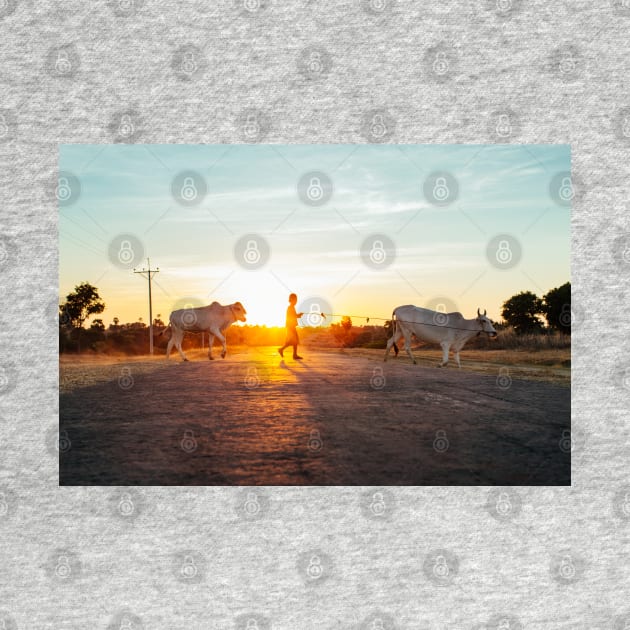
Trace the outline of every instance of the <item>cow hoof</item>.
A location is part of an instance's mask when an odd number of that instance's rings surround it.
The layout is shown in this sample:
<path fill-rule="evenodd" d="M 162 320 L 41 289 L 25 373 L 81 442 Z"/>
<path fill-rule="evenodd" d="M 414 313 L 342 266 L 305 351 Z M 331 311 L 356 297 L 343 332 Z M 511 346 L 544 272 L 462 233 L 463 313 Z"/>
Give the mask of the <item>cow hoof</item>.
<path fill-rule="evenodd" d="M 413 360 L 413 364 L 416 365 L 417 363 L 417 361 L 415 360 Z"/>
<path fill-rule="evenodd" d="M 207 358 L 210 360 L 214 360 L 214 357 L 210 356 Z"/>
<path fill-rule="evenodd" d="M 183 359 L 184 362 L 188 362 L 189 360 L 186 358 Z"/>
<path fill-rule="evenodd" d="M 226 353 L 224 352 L 221 353 L 221 358 L 224 359 L 225 359 L 226 355 Z"/>

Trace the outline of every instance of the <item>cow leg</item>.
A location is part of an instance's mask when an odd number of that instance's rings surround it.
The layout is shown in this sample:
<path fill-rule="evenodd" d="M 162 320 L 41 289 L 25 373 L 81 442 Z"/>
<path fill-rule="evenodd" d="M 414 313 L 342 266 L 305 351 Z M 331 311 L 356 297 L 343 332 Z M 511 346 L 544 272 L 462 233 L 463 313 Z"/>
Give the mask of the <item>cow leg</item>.
<path fill-rule="evenodd" d="M 171 328 L 171 337 L 167 345 L 166 355 L 166 359 L 169 360 L 172 349 L 174 345 L 178 350 L 183 359 L 187 360 L 181 349 L 181 342 L 183 338 L 183 331 L 173 326 Z"/>
<path fill-rule="evenodd" d="M 208 344 L 209 344 L 208 349 L 208 358 L 209 360 L 213 360 L 212 353 L 212 348 L 214 339 L 214 335 L 211 333 L 209 333 L 209 337 Z"/>
<path fill-rule="evenodd" d="M 397 325 L 396 330 L 392 336 L 387 343 L 386 350 L 384 358 L 384 361 L 387 361 L 392 346 L 395 346 L 397 341 L 401 338 L 402 334 L 398 326 Z M 398 353 L 397 346 L 396 348 L 396 356 Z"/>
<path fill-rule="evenodd" d="M 179 329 L 173 329 L 173 334 L 172 341 L 174 341 L 175 345 L 183 361 L 188 361 L 188 360 L 184 352 L 183 353 L 182 343 L 184 335 L 184 331 Z"/>
<path fill-rule="evenodd" d="M 444 367 L 448 365 L 450 347 L 450 343 L 448 342 L 441 342 L 440 345 L 442 348 L 443 352 L 443 356 L 442 361 L 439 365 L 439 367 Z"/>
<path fill-rule="evenodd" d="M 211 332 L 211 334 L 215 335 L 222 345 L 222 349 L 221 356 L 223 358 L 225 358 L 227 351 L 226 340 L 222 333 L 217 329 L 213 329 Z"/>
<path fill-rule="evenodd" d="M 417 362 L 411 351 L 411 334 L 404 336 L 404 348 L 411 360 L 412 360 L 413 364 L 417 364 Z"/>

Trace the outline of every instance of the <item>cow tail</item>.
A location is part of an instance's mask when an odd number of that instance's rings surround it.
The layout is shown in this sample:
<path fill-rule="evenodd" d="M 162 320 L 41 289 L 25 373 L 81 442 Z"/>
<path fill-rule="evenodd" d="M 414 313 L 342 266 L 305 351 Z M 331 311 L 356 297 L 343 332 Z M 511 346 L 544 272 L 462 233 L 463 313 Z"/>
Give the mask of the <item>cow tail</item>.
<path fill-rule="evenodd" d="M 396 314 L 394 310 L 392 313 L 392 338 L 394 338 L 396 334 L 397 323 L 396 318 Z M 393 346 L 393 347 L 395 351 L 395 355 L 396 357 L 399 353 L 399 349 L 396 343 L 394 341 Z"/>
<path fill-rule="evenodd" d="M 160 337 L 165 333 L 171 329 L 171 325 L 170 324 L 160 332 L 157 336 L 158 337 Z"/>

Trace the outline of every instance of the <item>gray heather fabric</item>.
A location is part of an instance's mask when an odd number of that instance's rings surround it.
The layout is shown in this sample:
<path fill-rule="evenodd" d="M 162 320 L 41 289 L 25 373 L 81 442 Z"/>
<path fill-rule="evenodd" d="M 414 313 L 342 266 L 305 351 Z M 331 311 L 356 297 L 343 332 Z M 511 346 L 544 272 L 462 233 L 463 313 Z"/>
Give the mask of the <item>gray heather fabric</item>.
<path fill-rule="evenodd" d="M 628 46 L 630 5 L 623 0 L 610 1 L 421 3 L 387 0 L 323 2 L 262 0 L 230 2 L 3 0 L 0 4 L 1 97 L 0 102 L 1 261 L 0 524 L 0 607 L 5 628 L 473 628 L 620 629 L 630 627 L 628 415 L 629 392 L 627 251 L 630 111 Z M 246 108 L 260 109 L 261 140 L 273 143 L 373 142 L 364 122 L 382 109 L 388 126 L 387 141 L 400 143 L 497 142 L 496 122 L 503 111 L 510 115 L 509 143 L 571 143 L 576 191 L 573 215 L 573 277 L 575 325 L 573 363 L 573 487 L 512 489 L 513 509 L 506 519 L 493 514 L 489 488 L 389 488 L 386 519 L 369 518 L 365 488 L 267 488 L 255 514 L 242 510 L 242 488 L 137 488 L 127 498 L 114 488 L 58 488 L 54 434 L 57 421 L 57 211 L 54 195 L 58 143 L 112 143 L 124 113 L 133 119 L 134 133 L 121 139 L 153 143 L 227 143 L 244 141 L 242 122 Z M 431 70 L 439 52 L 449 67 L 442 75 Z M 195 65 L 182 75 L 181 65 L 192 50 Z M 131 519 L 119 504 L 132 501 Z"/>

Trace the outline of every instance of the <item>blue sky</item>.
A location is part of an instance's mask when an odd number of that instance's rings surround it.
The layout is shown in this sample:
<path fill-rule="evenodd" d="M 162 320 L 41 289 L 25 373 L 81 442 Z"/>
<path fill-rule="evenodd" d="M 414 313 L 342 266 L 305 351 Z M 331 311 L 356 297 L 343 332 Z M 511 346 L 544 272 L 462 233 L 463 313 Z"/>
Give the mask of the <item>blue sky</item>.
<path fill-rule="evenodd" d="M 555 174 L 570 170 L 570 147 L 566 145 L 191 145 L 64 145 L 60 147 L 60 170 L 75 174 L 82 186 L 76 203 L 60 208 L 60 296 L 64 296 L 83 280 L 96 285 L 108 307 L 102 316 L 107 325 L 115 315 L 123 321 L 148 320 L 146 284 L 140 276 L 112 264 L 108 255 L 109 242 L 124 232 L 140 240 L 153 265 L 160 267 L 153 293 L 154 313 L 164 318 L 183 303 L 244 302 L 251 322 L 282 326 L 288 291 L 296 291 L 300 300 L 323 297 L 335 313 L 387 317 L 396 305 L 412 303 L 421 306 L 443 303 L 472 318 L 478 306 L 498 320 L 502 302 L 518 291 L 531 290 L 540 295 L 570 279 L 570 209 L 554 203 L 548 188 Z M 180 205 L 171 195 L 172 180 L 183 170 L 196 170 L 205 180 L 209 191 L 202 203 L 191 208 Z M 298 178 L 312 170 L 329 174 L 335 188 L 331 199 L 319 208 L 303 204 L 297 193 Z M 449 171 L 458 181 L 459 197 L 447 207 L 435 206 L 424 197 L 423 182 L 434 171 Z M 487 243 L 497 234 L 513 235 L 522 246 L 522 258 L 516 267 L 501 270 L 488 262 Z M 245 234 L 261 235 L 270 246 L 270 259 L 257 270 L 243 268 L 235 258 L 234 245 Z M 365 266 L 360 254 L 361 243 L 377 234 L 388 236 L 395 245 L 395 261 L 385 269 Z"/>

